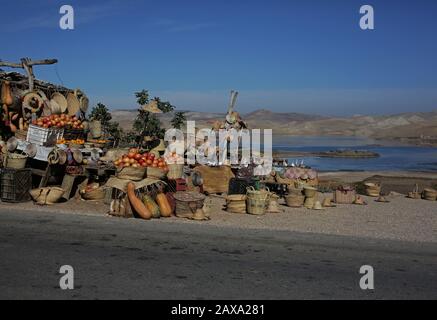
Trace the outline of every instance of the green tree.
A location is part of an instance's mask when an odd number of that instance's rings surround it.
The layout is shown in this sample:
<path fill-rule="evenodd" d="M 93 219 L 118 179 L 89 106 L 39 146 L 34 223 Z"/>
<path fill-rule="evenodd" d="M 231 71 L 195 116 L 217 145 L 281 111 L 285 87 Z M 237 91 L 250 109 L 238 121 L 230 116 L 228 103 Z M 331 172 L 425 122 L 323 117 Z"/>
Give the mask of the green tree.
<path fill-rule="evenodd" d="M 114 145 L 118 145 L 122 138 L 123 134 L 123 129 L 120 127 L 118 122 L 112 121 L 108 123 L 106 130 L 109 135 L 114 139 Z"/>
<path fill-rule="evenodd" d="M 107 107 L 103 104 L 99 103 L 91 110 L 90 115 L 90 119 L 95 120 L 97 120 L 101 122 L 103 128 L 107 128 L 109 123 L 112 119 L 112 116 Z"/>
<path fill-rule="evenodd" d="M 181 129 L 186 120 L 185 112 L 175 112 L 173 119 L 171 121 L 172 126 L 177 129 Z"/>
<path fill-rule="evenodd" d="M 142 140 L 144 136 L 149 136 L 159 138 L 164 138 L 165 130 L 161 126 L 161 122 L 156 116 L 156 115 L 144 110 L 139 107 L 137 116 L 133 123 L 133 127 L 134 131 L 138 132 L 140 137 L 139 141 L 143 141 Z M 153 99 L 157 102 L 157 106 L 163 113 L 167 113 L 172 111 L 176 108 L 170 102 L 166 101 L 163 102 L 158 96 Z M 148 90 L 143 89 L 143 90 L 135 93 L 135 97 L 137 98 L 137 102 L 140 106 L 144 106 L 150 102 L 149 94 Z"/>

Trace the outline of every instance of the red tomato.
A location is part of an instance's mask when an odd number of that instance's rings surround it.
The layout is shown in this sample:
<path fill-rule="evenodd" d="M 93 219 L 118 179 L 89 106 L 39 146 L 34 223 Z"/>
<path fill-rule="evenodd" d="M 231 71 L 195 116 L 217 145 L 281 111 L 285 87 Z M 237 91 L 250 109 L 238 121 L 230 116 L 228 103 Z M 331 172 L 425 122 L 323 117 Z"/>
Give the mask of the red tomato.
<path fill-rule="evenodd" d="M 128 158 L 133 159 L 135 157 L 135 153 L 131 152 L 128 153 Z"/>
<path fill-rule="evenodd" d="M 135 154 L 134 158 L 136 159 L 134 160 L 138 160 L 137 161 L 141 159 L 142 158 L 141 154 Z"/>

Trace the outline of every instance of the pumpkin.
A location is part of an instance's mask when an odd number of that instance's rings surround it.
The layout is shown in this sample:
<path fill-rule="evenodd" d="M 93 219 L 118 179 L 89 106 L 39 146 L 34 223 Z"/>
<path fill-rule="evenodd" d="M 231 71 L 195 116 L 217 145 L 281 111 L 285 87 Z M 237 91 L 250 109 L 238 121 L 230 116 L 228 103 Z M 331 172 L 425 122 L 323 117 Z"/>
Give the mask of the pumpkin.
<path fill-rule="evenodd" d="M 159 207 L 155 201 L 148 195 L 144 195 L 143 200 L 143 202 L 146 206 L 148 210 L 152 213 L 152 217 L 155 218 L 160 218 L 160 216 L 161 216 Z"/>
<path fill-rule="evenodd" d="M 169 202 L 165 194 L 163 193 L 162 188 L 160 188 L 156 197 L 156 201 L 159 207 L 160 211 L 162 217 L 171 217 L 173 211 Z"/>
<path fill-rule="evenodd" d="M 148 209 L 144 203 L 135 195 L 135 187 L 134 183 L 130 182 L 129 182 L 127 186 L 127 193 L 132 209 L 142 218 L 148 220 L 152 218 L 152 214 Z"/>

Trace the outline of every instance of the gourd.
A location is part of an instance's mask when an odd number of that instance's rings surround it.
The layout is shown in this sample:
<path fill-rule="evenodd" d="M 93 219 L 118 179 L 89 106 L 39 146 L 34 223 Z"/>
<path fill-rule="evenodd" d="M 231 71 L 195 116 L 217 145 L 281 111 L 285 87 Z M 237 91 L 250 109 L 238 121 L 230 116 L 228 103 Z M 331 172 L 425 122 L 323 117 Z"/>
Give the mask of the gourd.
<path fill-rule="evenodd" d="M 156 197 L 156 201 L 159 207 L 161 214 L 162 217 L 170 217 L 172 213 L 172 209 L 168 200 L 166 196 L 162 191 L 160 188 Z"/>
<path fill-rule="evenodd" d="M 152 213 L 152 217 L 155 218 L 160 218 L 160 216 L 161 216 L 159 207 L 155 201 L 148 195 L 144 195 L 143 200 L 143 202 L 146 206 L 148 210 Z"/>
<path fill-rule="evenodd" d="M 129 182 L 127 186 L 127 193 L 129 201 L 133 210 L 142 218 L 148 220 L 152 218 L 152 214 L 147 208 L 143 202 L 135 195 L 135 185 L 131 182 Z"/>
<path fill-rule="evenodd" d="M 2 97 L 2 103 L 7 106 L 9 106 L 13 104 L 13 100 L 11 91 L 10 87 L 10 83 L 8 81 L 4 81 L 2 85 L 1 93 Z"/>

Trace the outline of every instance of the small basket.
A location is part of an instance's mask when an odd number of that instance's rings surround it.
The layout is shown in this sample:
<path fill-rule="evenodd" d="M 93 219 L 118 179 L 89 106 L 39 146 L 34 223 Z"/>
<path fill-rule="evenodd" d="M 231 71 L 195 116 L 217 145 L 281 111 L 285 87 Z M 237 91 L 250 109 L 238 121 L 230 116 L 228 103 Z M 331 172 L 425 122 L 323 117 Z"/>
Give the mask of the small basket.
<path fill-rule="evenodd" d="M 167 177 L 170 179 L 178 179 L 182 178 L 184 171 L 183 172 L 184 166 L 184 164 L 168 164 L 168 168 L 169 170 L 167 174 Z"/>
<path fill-rule="evenodd" d="M 304 191 L 305 197 L 309 198 L 313 198 L 316 197 L 317 193 L 317 188 L 306 186 L 305 188 L 304 186 Z"/>
<path fill-rule="evenodd" d="M 252 187 L 248 187 L 247 190 L 247 199 L 246 203 L 247 207 L 247 213 L 255 215 L 264 215 L 266 212 L 271 194 L 268 189 L 260 190 L 259 191 Z"/>
<path fill-rule="evenodd" d="M 334 194 L 334 202 L 338 204 L 353 204 L 356 198 L 356 192 L 354 189 L 350 188 L 344 189 L 345 188 L 341 189 L 337 189 Z"/>
<path fill-rule="evenodd" d="M 124 167 L 120 169 L 117 169 L 116 173 L 116 177 L 121 179 L 128 180 L 136 181 L 140 181 L 145 178 L 147 168 L 145 167 L 136 167 L 138 168 L 130 167 Z"/>
<path fill-rule="evenodd" d="M 24 169 L 26 166 L 26 162 L 28 157 L 24 155 L 19 154 L 9 153 L 7 156 L 6 162 L 6 166 L 7 168 L 16 169 Z"/>

